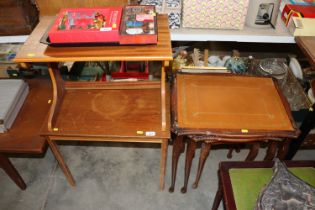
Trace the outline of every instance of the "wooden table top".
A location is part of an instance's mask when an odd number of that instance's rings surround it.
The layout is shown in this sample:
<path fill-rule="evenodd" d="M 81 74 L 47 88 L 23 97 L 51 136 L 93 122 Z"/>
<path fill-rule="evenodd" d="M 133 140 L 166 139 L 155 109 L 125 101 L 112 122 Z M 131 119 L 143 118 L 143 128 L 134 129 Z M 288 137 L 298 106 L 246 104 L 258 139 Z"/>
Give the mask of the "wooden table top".
<path fill-rule="evenodd" d="M 50 104 L 48 104 L 48 99 L 51 99 L 52 93 L 51 83 L 49 79 L 31 79 L 26 81 L 28 82 L 30 91 L 20 111 L 11 128 L 7 133 L 0 134 L 0 152 L 9 153 L 36 153 L 40 154 L 45 150 L 46 142 L 44 138 L 40 136 L 40 130 L 45 120 L 45 118 L 49 110 Z"/>
<path fill-rule="evenodd" d="M 296 42 L 300 48 L 307 57 L 311 65 L 315 68 L 315 36 L 299 36 L 295 38 Z"/>
<path fill-rule="evenodd" d="M 270 78 L 230 75 L 232 74 L 177 74 L 176 79 L 176 111 L 177 125 L 179 128 L 196 129 L 205 129 L 210 131 L 243 133 L 268 132 L 278 132 L 285 131 L 289 133 L 295 133 L 295 129 L 288 105 L 276 87 L 274 81 Z"/>
<path fill-rule="evenodd" d="M 161 139 L 170 138 L 169 121 L 170 121 L 169 104 L 169 91 L 166 92 L 166 130 L 162 132 L 161 117 L 161 92 L 159 88 L 154 88 L 150 89 L 67 89 L 56 118 L 56 123 L 54 127 L 58 128 L 58 131 L 49 132 L 46 125 L 42 128 L 42 134 L 50 136 L 62 136 L 62 140 L 66 137 L 89 137 L 86 139 L 101 138 L 139 138 L 138 142 L 149 141 L 144 139 Z M 154 136 L 146 135 L 146 132 L 154 132 Z"/>
<path fill-rule="evenodd" d="M 170 35 L 168 24 L 168 20 L 166 15 L 158 15 L 158 43 L 153 45 L 144 45 L 122 46 L 100 46 L 86 47 L 88 46 L 80 47 L 53 47 L 40 43 L 40 40 L 55 18 L 54 16 L 41 17 L 39 24 L 38 24 L 17 54 L 14 61 L 19 63 L 28 62 L 53 62 L 76 61 L 118 61 L 122 60 L 127 61 L 143 61 L 147 60 L 166 61 L 172 60 L 172 55 Z"/>

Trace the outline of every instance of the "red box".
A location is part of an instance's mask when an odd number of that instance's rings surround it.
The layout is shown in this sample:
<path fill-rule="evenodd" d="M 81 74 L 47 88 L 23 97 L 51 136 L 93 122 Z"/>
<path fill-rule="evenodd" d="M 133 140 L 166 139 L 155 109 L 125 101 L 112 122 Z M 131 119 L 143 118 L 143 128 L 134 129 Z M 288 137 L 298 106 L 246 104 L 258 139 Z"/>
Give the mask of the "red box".
<path fill-rule="evenodd" d="M 285 24 L 287 26 L 292 16 L 297 17 L 311 18 L 315 18 L 315 6 L 294 5 L 291 4 L 286 4 L 282 12 L 282 16 L 281 17 Z"/>
<path fill-rule="evenodd" d="M 158 40 L 157 29 L 157 18 L 155 10 L 155 6 L 149 5 L 132 5 L 130 6 L 125 6 L 123 11 L 123 15 L 120 27 L 120 44 L 156 44 Z"/>
<path fill-rule="evenodd" d="M 122 7 L 106 7 L 102 8 L 70 8 L 61 10 L 53 24 L 48 33 L 49 38 L 51 43 L 89 43 L 112 42 L 119 42 L 119 30 L 121 18 L 122 11 Z"/>

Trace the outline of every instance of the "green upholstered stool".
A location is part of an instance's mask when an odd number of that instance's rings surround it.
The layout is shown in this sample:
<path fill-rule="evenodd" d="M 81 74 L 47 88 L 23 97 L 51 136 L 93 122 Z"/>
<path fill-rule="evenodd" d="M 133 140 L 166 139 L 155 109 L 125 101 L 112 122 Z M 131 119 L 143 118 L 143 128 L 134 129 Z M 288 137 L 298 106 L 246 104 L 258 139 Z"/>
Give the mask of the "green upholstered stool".
<path fill-rule="evenodd" d="M 272 177 L 273 173 L 272 168 L 274 162 L 267 161 L 262 162 L 221 162 L 219 169 L 219 189 L 216 196 L 212 209 L 217 209 L 221 199 L 224 198 L 224 203 L 227 210 L 253 210 L 260 192 L 264 186 L 268 184 Z M 290 171 L 295 175 L 310 185 L 315 186 L 315 161 L 288 161 L 287 165 Z"/>

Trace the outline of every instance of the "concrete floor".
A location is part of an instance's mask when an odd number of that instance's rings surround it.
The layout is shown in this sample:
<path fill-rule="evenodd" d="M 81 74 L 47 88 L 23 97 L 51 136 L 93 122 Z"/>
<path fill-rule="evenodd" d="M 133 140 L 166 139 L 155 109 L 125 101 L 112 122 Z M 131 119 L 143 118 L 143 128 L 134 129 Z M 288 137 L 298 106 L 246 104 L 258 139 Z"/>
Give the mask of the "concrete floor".
<path fill-rule="evenodd" d="M 49 149 L 43 158 L 10 158 L 25 181 L 28 187 L 25 191 L 21 191 L 6 175 L 1 169 L 0 172 L 0 210 L 7 210 L 92 210 L 158 210 L 162 209 L 175 210 L 195 210 L 210 209 L 217 189 L 217 168 L 220 161 L 228 160 L 226 157 L 227 149 L 212 150 L 209 156 L 198 189 L 192 189 L 191 185 L 194 178 L 200 150 L 197 151 L 193 164 L 188 191 L 185 195 L 179 192 L 183 182 L 184 154 L 180 160 L 175 192 L 169 194 L 171 159 L 172 146 L 169 146 L 165 190 L 159 192 L 159 160 L 160 148 L 156 145 L 105 143 L 92 143 L 88 145 L 60 145 L 61 150 L 70 169 L 77 183 L 77 187 L 71 187 L 67 182 L 55 159 Z M 315 150 L 302 150 L 295 156 L 295 160 L 315 160 Z M 244 149 L 239 153 L 234 153 L 233 160 L 243 160 L 247 154 L 248 150 Z M 265 151 L 261 149 L 257 160 L 261 160 Z"/>

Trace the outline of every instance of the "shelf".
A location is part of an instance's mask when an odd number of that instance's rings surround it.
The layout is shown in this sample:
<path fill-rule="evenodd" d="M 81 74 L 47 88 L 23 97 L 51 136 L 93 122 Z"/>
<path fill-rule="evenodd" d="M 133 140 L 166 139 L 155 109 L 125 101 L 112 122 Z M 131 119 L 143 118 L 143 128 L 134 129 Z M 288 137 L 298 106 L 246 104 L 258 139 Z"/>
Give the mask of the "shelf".
<path fill-rule="evenodd" d="M 252 28 L 245 26 L 243 30 L 226 30 L 204 29 L 195 29 L 187 28 L 175 29 L 171 30 L 171 40 L 174 41 L 225 41 L 244 42 L 267 43 L 295 43 L 294 37 L 290 34 L 281 19 L 279 14 L 277 22 L 276 29 L 271 28 Z M 27 35 L 23 36 L 0 36 L 0 43 L 8 43 L 25 42 L 28 37 Z"/>
<path fill-rule="evenodd" d="M 295 43 L 294 37 L 290 34 L 284 24 L 279 15 L 275 29 L 271 28 L 252 28 L 245 26 L 243 30 L 226 30 L 204 29 L 195 29 L 187 28 L 175 29 L 171 30 L 171 40 L 174 41 L 227 41 L 244 42 L 267 43 Z"/>

